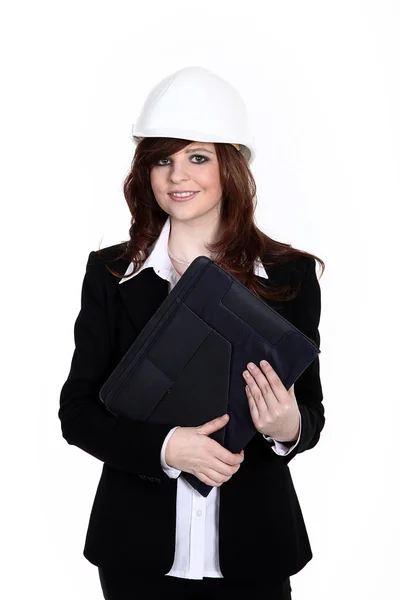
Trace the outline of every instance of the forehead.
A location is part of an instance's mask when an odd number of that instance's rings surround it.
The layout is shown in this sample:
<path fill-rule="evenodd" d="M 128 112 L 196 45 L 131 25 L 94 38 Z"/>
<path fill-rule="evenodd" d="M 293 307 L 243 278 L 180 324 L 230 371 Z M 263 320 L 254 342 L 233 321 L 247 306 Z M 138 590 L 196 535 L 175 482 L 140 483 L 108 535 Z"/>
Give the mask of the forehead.
<path fill-rule="evenodd" d="M 181 150 L 175 153 L 176 154 L 182 154 L 184 155 L 196 149 L 198 150 L 202 150 L 203 149 L 211 153 L 215 153 L 215 150 L 214 143 L 202 142 L 198 141 L 194 141 L 185 147 Z"/>
<path fill-rule="evenodd" d="M 187 149 L 198 145 L 200 146 L 204 146 L 205 148 L 212 149 L 214 148 L 214 143 L 205 142 L 199 141 L 194 141 L 186 147 Z"/>

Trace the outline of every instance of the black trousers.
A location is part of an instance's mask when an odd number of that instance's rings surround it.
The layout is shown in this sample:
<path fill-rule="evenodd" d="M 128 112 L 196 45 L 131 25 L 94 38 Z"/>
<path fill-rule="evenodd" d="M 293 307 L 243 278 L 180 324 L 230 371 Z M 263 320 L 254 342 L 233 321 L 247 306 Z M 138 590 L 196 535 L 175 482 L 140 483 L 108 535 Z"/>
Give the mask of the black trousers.
<path fill-rule="evenodd" d="M 139 577 L 125 570 L 117 568 L 99 568 L 99 576 L 105 600 L 144 600 L 150 598 L 174 598 L 174 600 L 224 600 L 224 598 L 231 600 L 245 600 L 249 597 L 253 600 L 292 600 L 290 578 L 274 586 L 268 586 L 259 581 L 229 581 L 223 578 L 205 578 L 201 580 L 188 579 L 168 576 L 145 578 Z"/>

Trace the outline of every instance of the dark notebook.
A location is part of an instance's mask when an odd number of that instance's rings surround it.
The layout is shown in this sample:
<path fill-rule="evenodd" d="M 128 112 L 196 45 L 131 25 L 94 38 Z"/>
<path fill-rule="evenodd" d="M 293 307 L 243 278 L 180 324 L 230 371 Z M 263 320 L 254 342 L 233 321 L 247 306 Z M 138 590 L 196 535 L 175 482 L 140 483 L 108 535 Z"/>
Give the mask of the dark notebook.
<path fill-rule="evenodd" d="M 100 390 L 100 398 L 112 413 L 136 420 L 184 426 L 198 426 L 226 413 L 230 416 L 228 425 L 209 436 L 234 453 L 240 452 L 256 433 L 252 420 L 245 391 L 245 381 L 242 375 L 249 361 L 259 364 L 262 359 L 268 360 L 288 390 L 320 352 L 316 344 L 293 325 L 208 257 L 200 256 L 191 263 L 175 286 L 142 330 Z M 182 472 L 182 476 L 198 491 L 206 497 L 212 488 L 190 473 Z"/>

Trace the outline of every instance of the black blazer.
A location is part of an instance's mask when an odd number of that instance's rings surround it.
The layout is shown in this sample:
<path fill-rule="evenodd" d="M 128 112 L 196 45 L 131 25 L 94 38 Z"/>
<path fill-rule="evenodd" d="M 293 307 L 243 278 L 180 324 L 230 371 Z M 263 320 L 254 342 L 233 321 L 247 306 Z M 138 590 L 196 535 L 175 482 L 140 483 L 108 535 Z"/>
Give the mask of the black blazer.
<path fill-rule="evenodd" d="M 69 444 L 75 445 L 104 463 L 89 521 L 83 554 L 93 564 L 101 567 L 124 566 L 139 574 L 164 575 L 172 568 L 175 549 L 176 504 L 177 480 L 168 478 L 160 465 L 160 452 L 165 436 L 176 423 L 160 424 L 138 422 L 115 416 L 106 409 L 99 398 L 100 388 L 141 330 L 168 294 L 168 282 L 156 275 L 153 269 L 147 269 L 123 284 L 108 271 L 102 259 L 93 250 L 89 255 L 82 286 L 81 307 L 74 326 L 75 348 L 68 377 L 61 389 L 59 415 L 63 436 Z M 238 472 L 220 487 L 219 555 L 221 571 L 226 579 L 249 579 L 262 578 L 265 583 L 281 581 L 301 570 L 312 557 L 309 540 L 288 464 L 297 454 L 316 446 L 325 421 L 319 370 L 319 357 L 298 378 L 294 389 L 302 419 L 302 429 L 299 445 L 285 457 L 277 455 L 262 435 L 257 433 L 245 448 L 245 457 Z M 268 279 L 261 279 L 268 286 L 275 282 L 301 283 L 299 295 L 292 301 L 283 303 L 284 308 L 273 307 L 319 345 L 320 288 L 315 269 L 315 260 L 302 256 L 284 267 L 268 268 Z M 108 265 L 122 274 L 126 271 L 129 261 L 119 260 Z M 116 256 L 120 244 L 102 250 L 107 261 Z"/>

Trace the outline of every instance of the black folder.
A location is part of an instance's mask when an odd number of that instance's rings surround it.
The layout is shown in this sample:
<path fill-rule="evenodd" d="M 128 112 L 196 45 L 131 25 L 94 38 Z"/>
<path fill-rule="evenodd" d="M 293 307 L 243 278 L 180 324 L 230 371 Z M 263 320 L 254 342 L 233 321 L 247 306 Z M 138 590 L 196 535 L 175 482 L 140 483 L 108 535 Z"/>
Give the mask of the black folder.
<path fill-rule="evenodd" d="M 250 360 L 258 365 L 263 358 L 270 362 L 287 390 L 320 353 L 318 345 L 207 256 L 200 256 L 193 261 L 146 325 L 100 389 L 100 398 L 112 413 L 136 420 L 184 426 L 198 426 L 227 412 L 230 417 L 228 425 L 209 436 L 234 453 L 240 452 L 256 433 L 249 408 L 242 374 Z M 205 498 L 212 488 L 190 473 L 182 472 L 182 476 Z"/>

